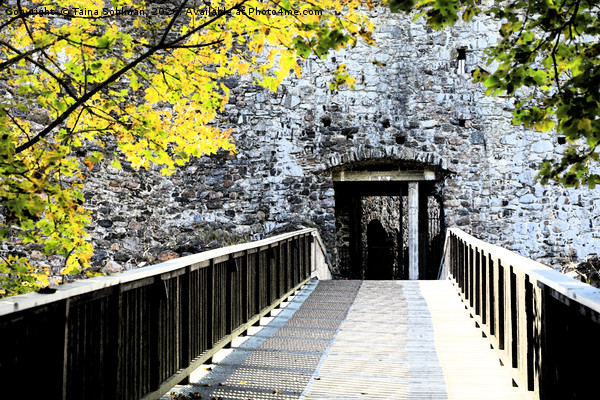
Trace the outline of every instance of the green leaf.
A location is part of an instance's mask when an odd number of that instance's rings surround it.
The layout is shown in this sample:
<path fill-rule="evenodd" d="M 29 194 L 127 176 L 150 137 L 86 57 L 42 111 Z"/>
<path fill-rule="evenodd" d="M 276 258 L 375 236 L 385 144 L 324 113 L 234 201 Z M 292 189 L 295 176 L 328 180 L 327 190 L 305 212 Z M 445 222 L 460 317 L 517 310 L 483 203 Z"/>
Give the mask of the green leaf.
<path fill-rule="evenodd" d="M 591 131 L 592 127 L 591 124 L 591 120 L 587 118 L 583 118 L 578 121 L 577 127 L 580 131 L 581 130 L 588 132 Z"/>
<path fill-rule="evenodd" d="M 402 11 L 408 11 L 412 10 L 415 4 L 415 0 L 391 0 L 387 3 L 392 12 L 396 13 Z"/>

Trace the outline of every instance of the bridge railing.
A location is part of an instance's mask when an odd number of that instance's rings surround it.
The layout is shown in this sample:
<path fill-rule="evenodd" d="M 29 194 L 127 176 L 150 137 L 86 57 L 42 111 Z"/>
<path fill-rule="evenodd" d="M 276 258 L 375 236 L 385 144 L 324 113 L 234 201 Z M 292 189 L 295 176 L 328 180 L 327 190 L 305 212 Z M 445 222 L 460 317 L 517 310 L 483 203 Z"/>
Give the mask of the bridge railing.
<path fill-rule="evenodd" d="M 597 387 L 598 375 L 597 364 L 600 359 L 600 290 L 571 278 L 544 265 L 497 246 L 479 240 L 454 227 L 447 232 L 445 255 L 445 265 L 447 273 L 454 282 L 467 308 L 499 354 L 500 361 L 512 371 L 514 383 L 526 390 L 532 398 L 551 399 L 585 399 L 598 398 L 599 394 Z"/>
<path fill-rule="evenodd" d="M 263 240 L 200 253 L 141 269 L 128 271 L 114 276 L 99 277 L 62 286 L 53 294 L 32 293 L 3 299 L 0 303 L 0 329 L 2 340 L 0 354 L 0 376 L 3 382 L 2 393 L 8 398 L 28 398 L 38 396 L 55 399 L 157 399 L 186 377 L 196 368 L 291 295 L 322 267 L 323 253 L 322 243 L 315 229 L 305 229 Z"/>

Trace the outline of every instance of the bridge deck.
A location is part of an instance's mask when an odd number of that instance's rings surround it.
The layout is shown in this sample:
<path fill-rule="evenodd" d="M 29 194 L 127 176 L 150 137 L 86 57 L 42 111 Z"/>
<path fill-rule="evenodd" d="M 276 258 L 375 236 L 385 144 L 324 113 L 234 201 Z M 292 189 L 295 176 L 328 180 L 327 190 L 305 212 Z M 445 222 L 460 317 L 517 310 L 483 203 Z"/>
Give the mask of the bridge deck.
<path fill-rule="evenodd" d="M 497 356 L 470 317 L 451 283 L 446 281 L 312 281 L 270 323 L 251 336 L 247 336 L 240 345 L 225 352 L 222 360 L 208 373 L 191 384 L 177 388 L 181 394 L 201 393 L 202 398 L 257 400 L 270 399 L 477 399 L 524 399 L 521 389 L 513 387 L 508 368 L 500 365 Z"/>

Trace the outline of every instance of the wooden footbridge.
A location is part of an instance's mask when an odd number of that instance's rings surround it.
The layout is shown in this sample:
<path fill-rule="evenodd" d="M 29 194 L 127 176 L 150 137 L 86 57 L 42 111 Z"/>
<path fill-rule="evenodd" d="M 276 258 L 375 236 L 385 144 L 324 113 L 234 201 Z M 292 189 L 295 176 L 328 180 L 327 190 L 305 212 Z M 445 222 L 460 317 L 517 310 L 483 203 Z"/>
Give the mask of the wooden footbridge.
<path fill-rule="evenodd" d="M 63 286 L 54 294 L 29 294 L 0 301 L 0 329 L 3 345 L 0 354 L 0 373 L 6 398 L 99 399 L 156 399 L 163 398 L 246 399 L 593 399 L 600 398 L 595 365 L 600 354 L 600 291 L 523 257 L 480 241 L 455 228 L 448 231 L 445 249 L 445 280 L 436 281 L 329 281 L 322 243 L 315 229 L 307 229 L 265 240 L 202 253 L 110 277 L 102 277 Z"/>

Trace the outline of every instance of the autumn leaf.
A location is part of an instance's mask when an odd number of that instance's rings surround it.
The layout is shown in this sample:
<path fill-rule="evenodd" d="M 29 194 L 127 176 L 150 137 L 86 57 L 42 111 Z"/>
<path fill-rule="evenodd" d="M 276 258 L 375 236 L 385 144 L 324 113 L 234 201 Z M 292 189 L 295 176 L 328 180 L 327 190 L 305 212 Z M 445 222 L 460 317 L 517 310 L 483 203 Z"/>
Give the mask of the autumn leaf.
<path fill-rule="evenodd" d="M 282 4 L 263 2 L 260 7 L 323 11 L 309 15 L 249 15 L 238 10 L 239 0 L 221 0 L 210 5 L 225 12 L 216 17 L 189 16 L 185 10 L 163 19 L 153 19 L 143 15 L 117 19 L 84 18 L 56 19 L 30 13 L 7 24 L 0 24 L 0 50 L 3 61 L 0 65 L 0 81 L 11 88 L 11 96 L 3 97 L 0 109 L 0 198 L 5 198 L 10 217 L 0 227 L 0 240 L 6 240 L 10 232 L 17 232 L 26 243 L 38 243 L 47 255 L 54 254 L 64 257 L 63 274 L 72 274 L 87 270 L 93 252 L 85 229 L 90 223 L 90 214 L 86 209 L 83 195 L 84 177 L 94 173 L 94 166 L 104 162 L 107 154 L 111 166 L 118 169 L 125 160 L 134 168 L 157 168 L 167 176 L 192 158 L 215 153 L 219 150 L 235 152 L 230 127 L 219 124 L 217 118 L 229 101 L 229 90 L 222 83 L 226 78 L 250 74 L 258 85 L 275 92 L 290 74 L 301 75 L 299 60 L 314 54 L 323 58 L 329 51 L 353 44 L 358 37 L 369 38 L 374 25 L 359 11 L 360 3 L 341 0 L 325 0 L 317 3 L 287 0 Z M 37 271 L 21 259 L 0 260 L 0 268 L 30 271 L 32 281 L 27 281 L 27 290 L 33 290 Z M 59 0 L 59 7 L 87 9 L 109 6 L 92 0 Z M 2 289 L 0 296 L 18 293 L 24 288 L 15 288 L 0 278 Z M 352 79 L 344 69 L 336 75 L 336 85 L 352 84 Z M 44 118 L 45 123 L 33 124 L 28 119 L 34 107 Z M 8 5 L 1 4 L 0 14 L 8 15 Z"/>

